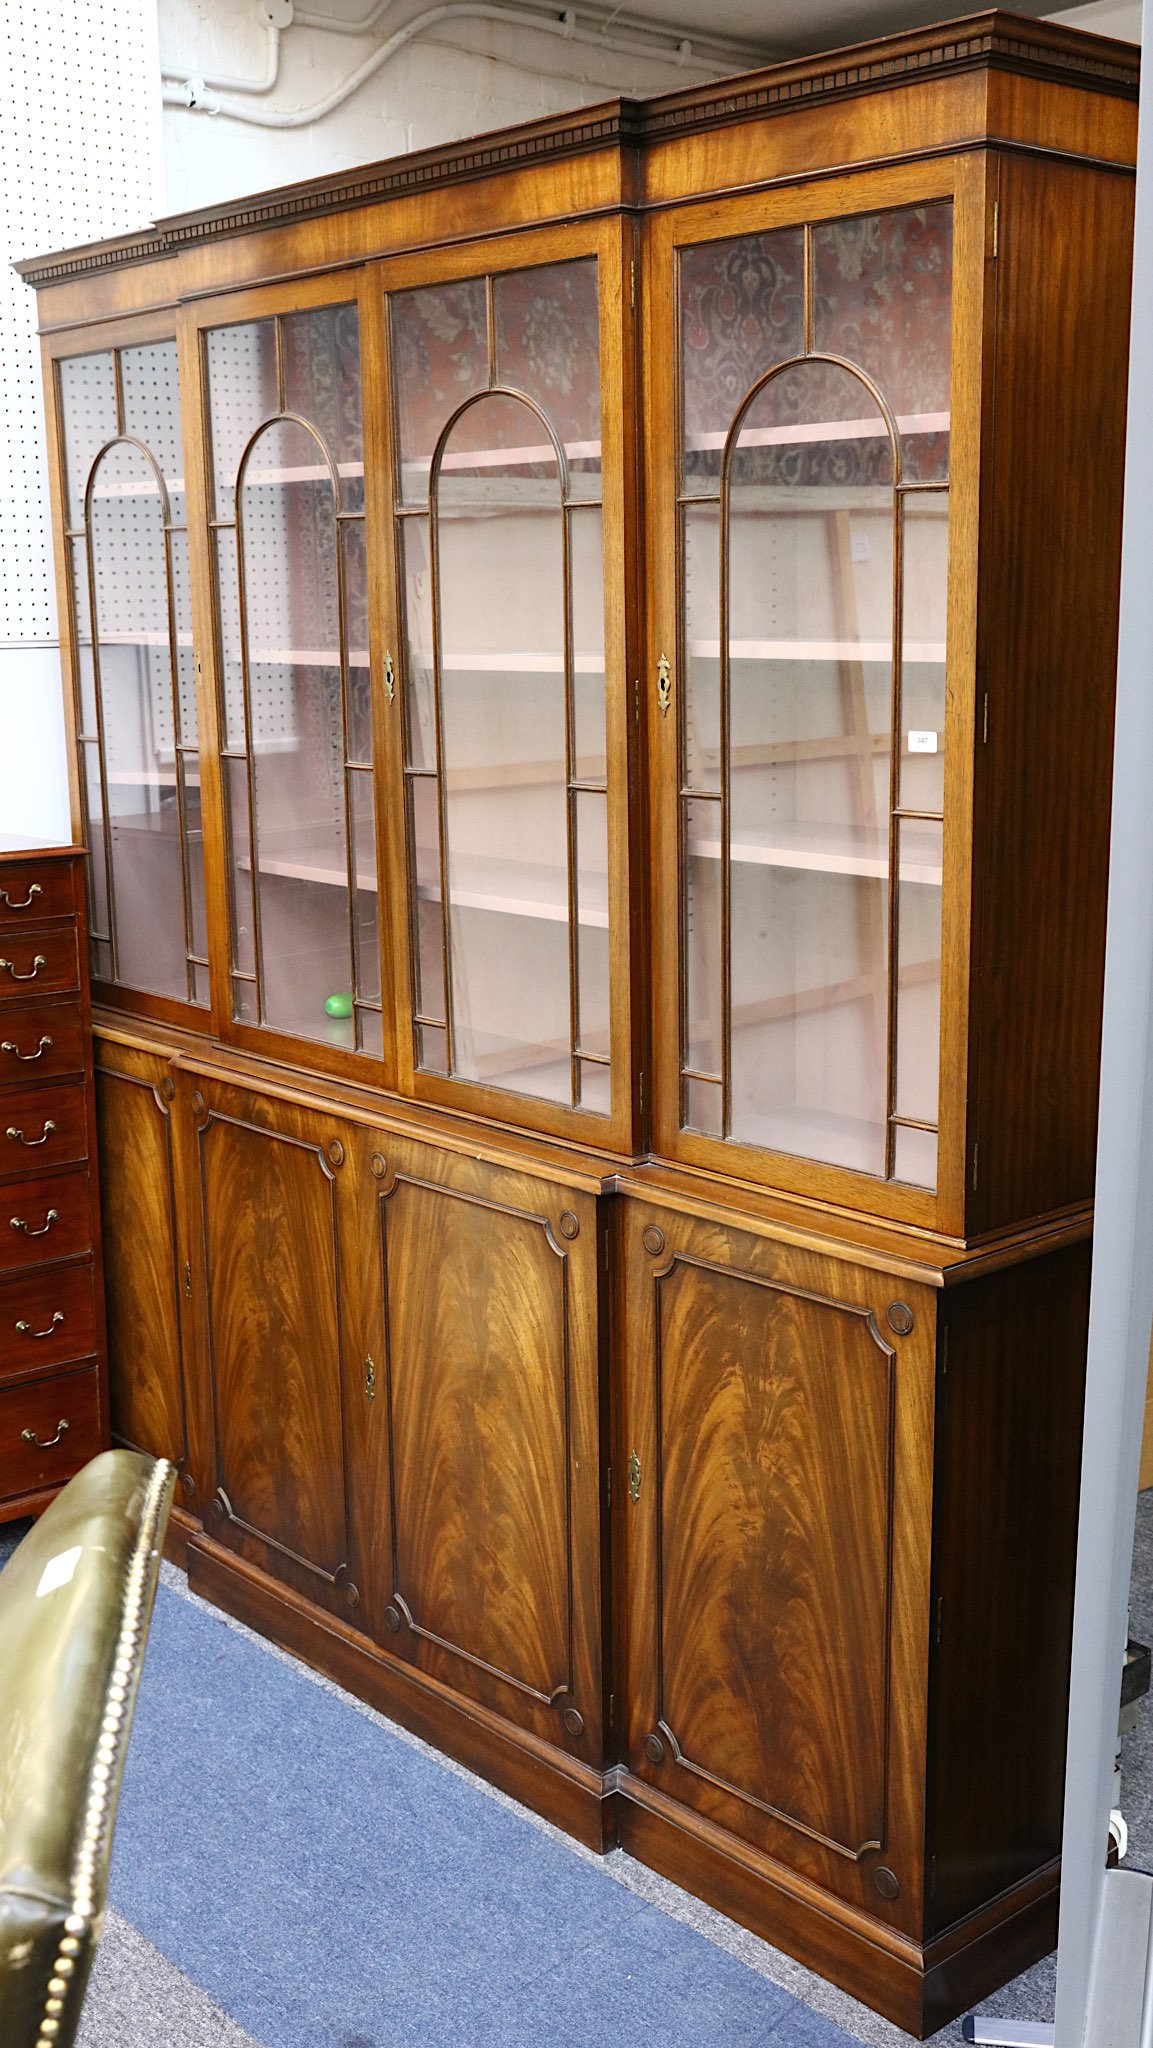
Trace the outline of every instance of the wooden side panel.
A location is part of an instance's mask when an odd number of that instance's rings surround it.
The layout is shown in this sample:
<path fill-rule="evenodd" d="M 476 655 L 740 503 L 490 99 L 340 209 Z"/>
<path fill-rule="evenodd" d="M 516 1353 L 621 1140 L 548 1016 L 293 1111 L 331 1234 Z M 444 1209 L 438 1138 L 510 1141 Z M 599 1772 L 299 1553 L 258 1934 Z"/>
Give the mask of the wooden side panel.
<path fill-rule="evenodd" d="M 321 1602 L 355 1604 L 350 1583 L 340 1297 L 340 1239 L 337 1179 L 345 1148 L 327 1121 L 284 1103 L 206 1082 L 191 1097 L 197 1127 L 209 1378 L 213 1418 L 214 1472 L 207 1522 L 214 1535 Z"/>
<path fill-rule="evenodd" d="M 390 1553 L 375 1556 L 371 1627 L 385 1646 L 440 1682 L 587 1760 L 599 1761 L 602 1723 L 600 1609 L 602 1467 L 598 1394 L 601 1307 L 595 1197 L 422 1147 L 393 1142 L 386 1167 L 377 1154 L 379 1241 L 385 1345 L 375 1404 L 386 1409 L 376 1498 L 378 1517 L 387 1498 L 391 1531 Z"/>
<path fill-rule="evenodd" d="M 928 1549 L 917 1521 L 928 1512 L 934 1303 L 931 1291 L 762 1239 L 636 1205 L 627 1229 L 628 1408 L 626 1538 L 629 1578 L 629 1768 L 657 1790 L 894 1926 L 916 1928 L 921 1869 L 920 1766 L 928 1644 Z"/>
<path fill-rule="evenodd" d="M 188 1506 L 195 1482 L 188 1470 L 189 1439 L 180 1312 L 181 1264 L 178 1246 L 176 1180 L 171 1106 L 174 1087 L 161 1058 L 102 1047 L 97 1080 L 112 1430 L 117 1441 L 180 1465 L 183 1483 L 177 1501 Z"/>
<path fill-rule="evenodd" d="M 969 1161 L 969 1230 L 976 1234 L 1092 1198 L 1111 778 L 1132 226 L 1132 184 L 1126 176 L 1005 154 L 999 165 L 993 430 L 983 478 L 974 839 L 979 865 L 974 921 L 976 1116 Z"/>
<path fill-rule="evenodd" d="M 1060 1852 L 1091 1246 L 1084 1243 L 965 1286 L 945 1300 L 934 1546 L 934 1589 L 939 1631 L 930 1708 L 929 1847 L 934 1860 L 929 1929 L 938 1932 L 1055 1859 Z"/>

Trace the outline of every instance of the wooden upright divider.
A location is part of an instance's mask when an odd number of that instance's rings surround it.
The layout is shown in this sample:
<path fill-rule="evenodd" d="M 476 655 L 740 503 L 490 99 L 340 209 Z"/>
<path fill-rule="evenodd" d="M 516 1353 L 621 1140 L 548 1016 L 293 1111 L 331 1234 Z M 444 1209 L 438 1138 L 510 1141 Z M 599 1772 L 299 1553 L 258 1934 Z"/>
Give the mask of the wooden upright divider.
<path fill-rule="evenodd" d="M 1054 1942 L 1094 1168 L 1137 75 L 1130 47 L 997 12 L 645 102 L 607 104 L 253 198 L 19 266 L 40 297 L 77 836 L 87 847 L 114 1434 L 181 1466 L 172 1544 L 202 1591 L 599 1850 L 617 1842 L 922 2036 Z"/>

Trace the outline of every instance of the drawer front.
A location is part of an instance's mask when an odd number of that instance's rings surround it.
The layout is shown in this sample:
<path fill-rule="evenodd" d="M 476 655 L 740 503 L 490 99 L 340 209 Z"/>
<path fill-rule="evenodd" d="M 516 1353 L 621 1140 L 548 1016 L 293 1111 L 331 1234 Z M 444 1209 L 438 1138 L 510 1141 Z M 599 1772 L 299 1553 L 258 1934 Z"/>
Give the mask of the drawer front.
<path fill-rule="evenodd" d="M 0 1501 L 63 1483 L 100 1451 L 102 1434 L 98 1374 L 96 1368 L 0 1387 Z"/>
<path fill-rule="evenodd" d="M 91 1223 L 87 1171 L 83 1170 L 60 1175 L 39 1177 L 5 1184 L 0 1193 L 0 1269 L 8 1270 L 77 1256 L 91 1247 Z"/>
<path fill-rule="evenodd" d="M 71 1267 L 35 1269 L 0 1282 L 0 1379 L 86 1357 L 95 1350 L 95 1316 L 93 1271 L 90 1263 Z"/>
<path fill-rule="evenodd" d="M 78 1083 L 54 1088 L 28 1088 L 0 1095 L 0 1177 L 36 1172 L 46 1168 L 85 1160 L 88 1155 L 88 1132 L 84 1086 Z"/>
<path fill-rule="evenodd" d="M 75 926 L 68 925 L 55 928 L 0 932 L 0 1000 L 26 998 L 30 995 L 50 994 L 78 989 L 79 975 Z"/>
<path fill-rule="evenodd" d="M 4 933 L 49 919 L 73 915 L 75 910 L 74 887 L 74 862 L 66 860 L 48 862 L 31 859 L 26 862 L 0 864 L 0 930 Z"/>
<path fill-rule="evenodd" d="M 20 1007 L 0 1007 L 0 1088 L 43 1080 L 62 1074 L 84 1071 L 85 1060 L 80 1017 L 76 1008 L 66 1005 L 26 1004 Z"/>

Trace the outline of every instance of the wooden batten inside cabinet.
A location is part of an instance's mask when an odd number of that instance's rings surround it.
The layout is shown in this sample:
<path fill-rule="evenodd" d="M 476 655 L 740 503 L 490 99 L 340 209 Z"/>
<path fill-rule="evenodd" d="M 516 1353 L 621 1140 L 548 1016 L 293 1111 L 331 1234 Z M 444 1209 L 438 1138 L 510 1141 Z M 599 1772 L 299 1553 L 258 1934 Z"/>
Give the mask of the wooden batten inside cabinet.
<path fill-rule="evenodd" d="M 996 11 L 640 103 L 620 100 L 161 222 L 135 235 L 19 265 L 39 294 L 76 833 L 87 843 L 115 1434 L 181 1464 L 179 1542 L 196 1586 L 599 1849 L 618 1842 L 920 2035 L 1047 1950 L 1055 1925 L 1099 1046 L 1137 76 L 1128 46 Z M 1023 1712 L 1022 1613 L 1046 1695 L 1043 1723 Z"/>

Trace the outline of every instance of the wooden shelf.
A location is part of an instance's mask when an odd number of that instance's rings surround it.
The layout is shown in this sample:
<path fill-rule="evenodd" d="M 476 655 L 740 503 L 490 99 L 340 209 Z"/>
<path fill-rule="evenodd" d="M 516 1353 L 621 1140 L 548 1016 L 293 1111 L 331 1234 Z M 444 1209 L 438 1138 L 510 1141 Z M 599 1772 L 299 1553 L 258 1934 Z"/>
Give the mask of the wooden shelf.
<path fill-rule="evenodd" d="M 827 421 L 790 423 L 778 426 L 744 428 L 736 439 L 738 449 L 781 445 L 788 446 L 836 441 L 887 438 L 887 427 L 878 414 L 871 417 Z M 895 423 L 902 436 L 948 433 L 950 429 L 950 413 L 930 412 L 898 416 Z M 727 430 L 686 436 L 686 451 L 692 453 L 724 450 L 728 436 Z"/>
<path fill-rule="evenodd" d="M 887 879 L 889 871 L 887 834 L 838 833 L 834 827 L 814 827 L 809 830 L 774 831 L 772 837 L 737 833 L 731 835 L 730 860 L 736 864 L 769 866 L 860 877 Z M 900 863 L 899 880 L 941 887 L 942 870 L 940 861 L 904 858 Z M 691 857 L 719 861 L 722 852 L 720 837 L 691 836 L 686 849 Z"/>
<path fill-rule="evenodd" d="M 849 640 L 845 639 L 779 639 L 775 640 L 730 640 L 729 661 L 799 661 L 892 663 L 893 646 L 892 639 Z M 945 664 L 946 650 L 944 641 L 906 641 L 901 649 L 904 664 Z M 720 640 L 693 639 L 689 643 L 689 654 L 699 659 L 720 660 Z"/>

